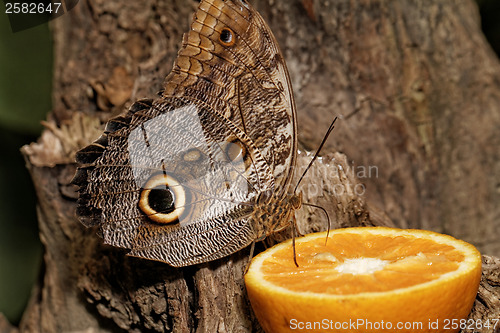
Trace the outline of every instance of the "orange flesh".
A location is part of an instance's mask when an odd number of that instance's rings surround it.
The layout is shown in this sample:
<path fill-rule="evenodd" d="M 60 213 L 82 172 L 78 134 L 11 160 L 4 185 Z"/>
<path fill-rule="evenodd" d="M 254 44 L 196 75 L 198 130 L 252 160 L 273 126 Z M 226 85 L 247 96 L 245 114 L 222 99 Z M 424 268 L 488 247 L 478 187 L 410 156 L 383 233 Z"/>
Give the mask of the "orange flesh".
<path fill-rule="evenodd" d="M 265 260 L 261 268 L 264 278 L 273 284 L 282 286 L 290 290 L 300 292 L 313 292 L 325 294 L 345 295 L 366 292 L 383 292 L 408 287 L 437 279 L 443 274 L 457 270 L 460 262 L 464 261 L 464 256 L 452 246 L 437 243 L 428 239 L 422 239 L 410 236 L 365 235 L 357 233 L 342 233 L 329 238 L 326 245 L 323 237 L 313 239 L 296 245 L 298 268 L 294 264 L 291 246 L 276 252 L 272 257 Z M 365 273 L 353 273 L 339 272 L 340 266 L 344 263 L 350 263 L 350 267 L 363 266 L 363 259 L 365 263 L 375 262 L 375 268 Z M 351 259 L 360 259 L 361 263 L 357 261 Z"/>

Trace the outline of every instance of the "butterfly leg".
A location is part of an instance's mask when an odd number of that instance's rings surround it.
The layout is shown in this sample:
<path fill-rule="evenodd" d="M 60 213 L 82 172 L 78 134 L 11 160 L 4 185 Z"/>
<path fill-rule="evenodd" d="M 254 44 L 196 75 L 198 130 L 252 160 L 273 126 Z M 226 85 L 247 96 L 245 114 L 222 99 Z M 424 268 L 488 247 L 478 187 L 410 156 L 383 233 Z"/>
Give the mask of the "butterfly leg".
<path fill-rule="evenodd" d="M 247 264 L 245 268 L 244 275 L 247 273 L 250 265 L 250 263 L 253 257 L 255 248 L 256 240 L 254 240 L 251 245 L 249 257 Z"/>
<path fill-rule="evenodd" d="M 298 266 L 299 268 L 296 257 L 296 250 L 295 243 L 296 233 L 298 233 L 298 232 L 295 215 L 294 217 L 293 215 L 292 232 L 292 238 L 293 256 L 294 262 L 297 268 Z"/>
<path fill-rule="evenodd" d="M 248 262 L 245 269 L 244 274 L 246 274 L 249 268 L 251 260 L 252 260 L 254 253 L 255 249 L 255 245 L 256 243 L 264 240 L 265 238 L 265 234 L 264 236 L 257 239 L 253 241 L 251 245 L 249 257 Z M 263 242 L 265 248 L 267 249 L 265 242 Z"/>

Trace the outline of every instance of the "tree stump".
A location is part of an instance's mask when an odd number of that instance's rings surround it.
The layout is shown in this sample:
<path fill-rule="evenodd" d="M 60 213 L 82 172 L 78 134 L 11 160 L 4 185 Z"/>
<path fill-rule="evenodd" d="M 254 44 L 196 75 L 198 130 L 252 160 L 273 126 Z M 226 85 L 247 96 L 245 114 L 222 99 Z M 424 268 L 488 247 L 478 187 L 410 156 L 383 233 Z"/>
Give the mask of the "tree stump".
<path fill-rule="evenodd" d="M 302 185 L 305 201 L 320 205 L 327 210 L 335 226 L 392 225 L 429 229 L 449 233 L 475 244 L 485 253 L 499 255 L 498 230 L 500 155 L 499 147 L 500 68 L 497 60 L 482 36 L 476 7 L 472 0 L 462 2 L 431 0 L 424 4 L 418 1 L 346 1 L 292 0 L 288 1 L 254 0 L 253 4 L 269 23 L 280 44 L 289 68 L 298 108 L 299 139 L 304 148 L 315 150 L 334 115 L 342 117 L 325 151 L 325 158 L 315 165 Z M 173 268 L 164 264 L 127 257 L 124 251 L 103 245 L 93 229 L 85 229 L 75 218 L 76 194 L 70 182 L 76 167 L 72 160 L 76 150 L 98 137 L 104 121 L 121 112 L 136 99 L 155 96 L 170 69 L 197 2 L 176 0 L 129 2 L 90 0 L 80 2 L 72 11 L 53 22 L 55 51 L 54 108 L 39 142 L 23 148 L 39 199 L 38 213 L 41 239 L 46 248 L 44 274 L 33 295 L 20 326 L 21 332 L 113 332 L 121 330 L 136 332 L 261 332 L 250 308 L 243 284 L 243 272 L 248 260 L 248 249 L 217 261 L 185 268 Z M 491 319 L 500 317 L 500 261 L 485 255 L 481 288 L 470 318 Z M 308 208 L 298 211 L 299 230 L 304 233 L 328 228 L 322 212 Z M 302 152 L 297 170 L 303 169 L 311 157 Z M 268 245 L 290 236 L 286 231 L 266 241 Z M 0 333 L 12 330 L 0 317 Z"/>

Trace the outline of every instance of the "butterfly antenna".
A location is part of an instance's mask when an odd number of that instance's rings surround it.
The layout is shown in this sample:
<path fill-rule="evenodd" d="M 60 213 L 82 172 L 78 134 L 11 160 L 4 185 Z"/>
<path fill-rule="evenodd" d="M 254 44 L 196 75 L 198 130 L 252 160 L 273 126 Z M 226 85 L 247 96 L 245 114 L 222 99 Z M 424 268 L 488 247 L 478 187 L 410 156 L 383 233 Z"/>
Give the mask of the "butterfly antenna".
<path fill-rule="evenodd" d="M 331 228 L 331 221 L 329 215 L 324 207 L 323 207 L 316 205 L 308 203 L 302 203 L 303 205 L 317 208 L 322 210 L 325 214 L 327 218 L 328 223 L 327 236 L 326 234 L 325 246 L 326 246 L 329 235 Z"/>
<path fill-rule="evenodd" d="M 305 175 L 312 165 L 319 155 L 320 152 L 334 128 L 334 125 L 338 117 L 337 118 L 336 116 L 330 125 L 321 143 L 314 156 L 301 176 L 297 184 L 296 185 L 293 193 L 296 193 L 298 187 Z"/>
<path fill-rule="evenodd" d="M 293 193 L 296 193 L 297 189 L 299 185 L 310 168 L 319 155 L 319 154 L 327 140 L 334 128 L 335 123 L 338 117 L 335 117 L 328 129 L 320 145 L 312 159 L 301 176 L 299 180 L 296 185 Z M 325 244 L 326 246 L 329 235 L 331 227 L 331 223 L 329 215 L 326 210 L 322 207 L 317 205 L 307 203 L 303 203 L 304 205 L 314 207 L 323 210 L 327 217 L 328 225 L 327 234 Z M 298 267 L 295 256 L 295 245 L 294 247 L 294 259 L 295 263 Z M 293 238 L 293 243 L 295 243 L 294 240 Z"/>

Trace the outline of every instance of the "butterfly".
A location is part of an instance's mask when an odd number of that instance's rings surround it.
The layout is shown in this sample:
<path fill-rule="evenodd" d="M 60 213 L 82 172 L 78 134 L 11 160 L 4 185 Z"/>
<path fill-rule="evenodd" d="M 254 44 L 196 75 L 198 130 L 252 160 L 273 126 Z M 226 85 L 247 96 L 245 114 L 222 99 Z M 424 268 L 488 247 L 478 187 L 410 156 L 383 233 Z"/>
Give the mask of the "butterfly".
<path fill-rule="evenodd" d="M 109 121 L 102 136 L 93 143 L 77 152 L 76 159 L 80 165 L 72 182 L 80 186 L 77 213 L 85 227 L 97 226 L 104 243 L 129 250 L 128 255 L 164 262 L 177 267 L 212 261 L 234 253 L 290 225 L 295 210 L 301 206 L 301 196 L 290 190 L 297 151 L 297 130 L 295 105 L 289 76 L 284 59 L 274 36 L 262 17 L 244 0 L 202 0 L 193 18 L 190 31 L 185 34 L 172 70 L 165 80 L 164 89 L 159 98 L 139 100 L 133 104 L 125 114 Z"/>

